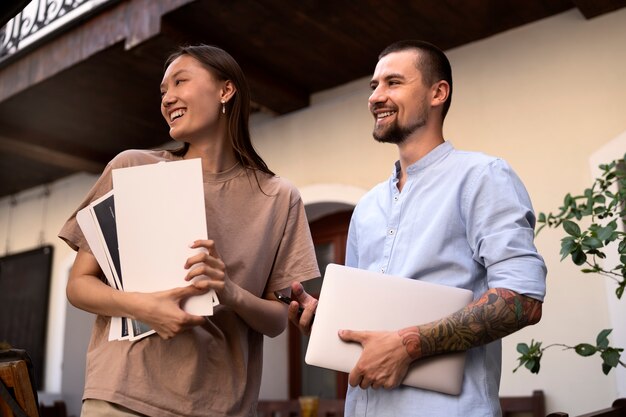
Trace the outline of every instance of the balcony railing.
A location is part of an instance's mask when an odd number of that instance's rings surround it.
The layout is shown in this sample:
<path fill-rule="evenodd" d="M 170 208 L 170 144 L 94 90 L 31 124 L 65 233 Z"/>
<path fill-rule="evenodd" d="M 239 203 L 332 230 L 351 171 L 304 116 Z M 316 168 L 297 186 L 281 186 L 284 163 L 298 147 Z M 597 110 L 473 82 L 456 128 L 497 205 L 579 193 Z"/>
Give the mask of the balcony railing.
<path fill-rule="evenodd" d="M 117 0 L 33 0 L 0 30 L 0 62 L 22 50 L 49 36 L 69 27 L 73 23 L 78 22 L 78 18 L 83 18 L 87 15 L 94 12 L 101 7 Z"/>

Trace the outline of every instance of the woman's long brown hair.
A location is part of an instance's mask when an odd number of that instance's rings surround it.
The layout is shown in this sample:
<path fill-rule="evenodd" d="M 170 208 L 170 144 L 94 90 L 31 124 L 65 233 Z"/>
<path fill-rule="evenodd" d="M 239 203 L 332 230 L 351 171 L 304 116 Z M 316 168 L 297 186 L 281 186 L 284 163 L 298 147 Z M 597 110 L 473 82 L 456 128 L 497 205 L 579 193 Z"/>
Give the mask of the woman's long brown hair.
<path fill-rule="evenodd" d="M 242 70 L 232 56 L 222 49 L 214 46 L 199 44 L 200 45 L 183 46 L 169 56 L 165 64 L 165 70 L 176 59 L 183 55 L 189 55 L 199 62 L 217 79 L 221 81 L 230 80 L 236 88 L 236 92 L 231 100 L 226 105 L 227 129 L 227 135 L 239 160 L 244 167 L 252 170 L 258 183 L 255 170 L 259 170 L 272 176 L 275 175 L 253 147 L 249 131 L 250 99 L 250 90 Z M 188 150 L 190 144 L 185 142 L 181 148 L 172 151 L 174 155 L 183 156 Z"/>

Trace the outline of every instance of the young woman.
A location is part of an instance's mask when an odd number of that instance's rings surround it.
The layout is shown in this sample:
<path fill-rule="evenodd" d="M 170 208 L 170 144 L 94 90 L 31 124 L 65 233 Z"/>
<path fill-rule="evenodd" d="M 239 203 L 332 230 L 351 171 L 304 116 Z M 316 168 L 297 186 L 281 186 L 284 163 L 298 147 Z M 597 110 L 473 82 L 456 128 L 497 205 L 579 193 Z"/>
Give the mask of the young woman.
<path fill-rule="evenodd" d="M 67 298 L 75 306 L 97 315 L 87 355 L 86 381 L 82 415 L 217 416 L 254 416 L 261 380 L 263 335 L 276 336 L 286 327 L 287 307 L 273 298 L 272 291 L 288 287 L 292 281 L 318 277 L 319 273 L 302 201 L 298 192 L 289 182 L 274 175 L 252 146 L 248 126 L 250 102 L 248 87 L 240 67 L 228 53 L 217 47 L 198 45 L 182 48 L 168 59 L 161 87 L 161 112 L 169 126 L 171 137 L 183 144 L 177 152 L 133 150 L 123 152 L 111 161 L 78 210 L 108 192 L 112 188 L 111 171 L 116 168 L 201 157 L 209 240 L 190 242 L 193 248 L 205 248 L 187 260 L 188 275 L 181 278 L 181 288 L 155 293 L 137 293 L 117 291 L 101 281 L 102 273 L 73 215 L 61 230 L 60 237 L 78 252 L 67 286 Z M 134 318 L 149 324 L 158 334 L 135 341 L 107 341 L 110 316 Z M 210 318 L 190 315 L 180 308 L 181 300 L 210 290 L 216 290 L 220 303 Z M 211 278 L 187 287 L 184 281 L 202 274 Z"/>

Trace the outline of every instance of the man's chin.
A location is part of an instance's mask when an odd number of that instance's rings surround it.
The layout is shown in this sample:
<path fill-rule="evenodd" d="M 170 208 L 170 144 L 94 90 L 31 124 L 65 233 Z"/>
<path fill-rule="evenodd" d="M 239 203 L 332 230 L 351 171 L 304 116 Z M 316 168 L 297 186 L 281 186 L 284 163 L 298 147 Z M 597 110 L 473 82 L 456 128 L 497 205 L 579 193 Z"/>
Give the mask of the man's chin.
<path fill-rule="evenodd" d="M 402 138 L 399 136 L 392 135 L 388 134 L 378 134 L 375 132 L 373 132 L 373 136 L 376 141 L 380 143 L 383 143 L 398 144 L 402 142 Z"/>

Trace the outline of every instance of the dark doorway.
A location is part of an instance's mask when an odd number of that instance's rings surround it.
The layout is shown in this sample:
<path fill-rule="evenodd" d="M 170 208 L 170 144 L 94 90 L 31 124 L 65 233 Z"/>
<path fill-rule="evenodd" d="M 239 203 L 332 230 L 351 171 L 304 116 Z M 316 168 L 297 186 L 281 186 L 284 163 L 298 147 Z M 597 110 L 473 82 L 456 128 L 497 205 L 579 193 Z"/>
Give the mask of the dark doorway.
<path fill-rule="evenodd" d="M 348 374 L 306 365 L 304 359 L 308 342 L 308 337 L 302 335 L 294 325 L 289 324 L 289 397 L 295 399 L 302 395 L 314 395 L 323 398 L 345 398 L 348 381 Z M 330 263 L 344 264 L 345 258 L 345 251 L 349 224 L 352 213 L 352 209 L 327 215 L 310 223 L 310 226 L 318 263 L 321 275 L 324 276 L 326 266 Z M 304 283 L 305 290 L 317 298 L 320 293 L 322 282 L 321 278 Z"/>

